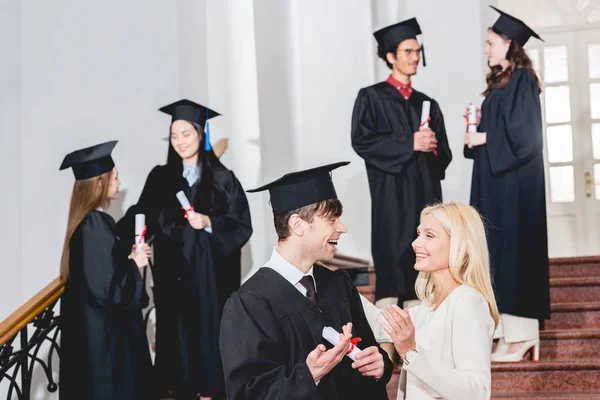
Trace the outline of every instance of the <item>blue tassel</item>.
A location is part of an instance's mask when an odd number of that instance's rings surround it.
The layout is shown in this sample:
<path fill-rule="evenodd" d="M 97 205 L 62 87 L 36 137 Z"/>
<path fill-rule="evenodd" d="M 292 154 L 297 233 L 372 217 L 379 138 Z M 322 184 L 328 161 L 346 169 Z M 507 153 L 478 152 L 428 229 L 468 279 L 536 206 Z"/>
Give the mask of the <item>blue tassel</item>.
<path fill-rule="evenodd" d="M 207 107 L 206 112 L 205 135 L 205 140 L 204 149 L 207 153 L 208 152 L 212 150 L 212 148 L 210 140 L 210 127 L 208 119 L 209 117 L 209 111 Z"/>

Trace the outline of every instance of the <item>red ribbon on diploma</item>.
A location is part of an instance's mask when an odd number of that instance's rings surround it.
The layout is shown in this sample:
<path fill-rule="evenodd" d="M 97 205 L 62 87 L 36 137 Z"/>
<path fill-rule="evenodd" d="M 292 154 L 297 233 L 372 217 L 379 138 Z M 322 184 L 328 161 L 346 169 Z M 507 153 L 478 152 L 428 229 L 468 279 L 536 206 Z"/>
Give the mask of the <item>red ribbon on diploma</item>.
<path fill-rule="evenodd" d="M 475 123 L 469 123 L 468 117 L 465 117 L 466 123 L 466 131 L 468 134 L 468 130 L 469 126 L 477 126 L 477 124 Z"/>
<path fill-rule="evenodd" d="M 136 237 L 140 237 L 141 240 L 145 240 L 145 236 L 147 232 L 147 228 L 145 224 L 141 233 L 135 235 Z"/>
<path fill-rule="evenodd" d="M 189 207 L 191 208 L 186 209 L 182 207 L 182 211 L 183 209 L 185 214 L 186 219 L 188 217 L 188 213 L 191 211 L 194 211 L 194 207 Z"/>
<path fill-rule="evenodd" d="M 431 117 L 429 116 L 426 120 L 420 123 L 420 128 L 423 128 L 425 124 L 431 121 Z M 434 156 L 438 157 L 438 153 L 437 150 L 434 150 L 433 152 Z"/>
<path fill-rule="evenodd" d="M 348 350 L 346 354 L 350 354 L 354 349 L 356 347 L 357 343 L 362 341 L 363 340 L 359 337 L 355 337 L 357 338 L 353 338 L 350 340 L 351 346 L 349 350 Z"/>

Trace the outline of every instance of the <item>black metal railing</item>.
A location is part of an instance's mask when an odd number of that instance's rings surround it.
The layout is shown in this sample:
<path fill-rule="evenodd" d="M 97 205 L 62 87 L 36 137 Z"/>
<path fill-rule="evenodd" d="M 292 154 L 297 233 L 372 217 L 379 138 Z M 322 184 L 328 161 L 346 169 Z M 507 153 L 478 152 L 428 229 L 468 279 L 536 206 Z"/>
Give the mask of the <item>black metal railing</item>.
<path fill-rule="evenodd" d="M 46 389 L 53 394 L 59 388 L 53 377 L 53 361 L 55 356 L 59 356 L 60 349 L 58 338 L 60 331 L 57 303 L 62 293 L 64 284 L 61 280 L 56 280 L 27 303 L 0 325 L 0 389 L 6 390 L 8 400 L 29 400 L 31 395 L 34 371 L 41 371 L 45 377 Z"/>

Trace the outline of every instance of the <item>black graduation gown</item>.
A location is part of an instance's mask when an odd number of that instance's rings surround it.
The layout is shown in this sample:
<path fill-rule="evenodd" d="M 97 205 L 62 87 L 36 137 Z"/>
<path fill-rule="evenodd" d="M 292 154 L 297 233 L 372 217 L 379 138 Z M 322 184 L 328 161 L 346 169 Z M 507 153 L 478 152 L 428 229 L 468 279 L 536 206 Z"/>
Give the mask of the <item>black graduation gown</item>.
<path fill-rule="evenodd" d="M 239 288 L 241 277 L 241 248 L 249 239 L 252 232 L 249 207 L 242 187 L 232 172 L 223 167 L 213 168 L 214 180 L 227 192 L 227 203 L 217 215 L 202 210 L 197 202 L 198 182 L 190 188 L 178 169 L 168 165 L 155 167 L 150 173 L 138 203 L 129 209 L 125 217 L 119 223 L 119 231 L 133 242 L 135 213 L 146 214 L 147 238 L 154 236 L 153 246 L 154 254 L 153 274 L 154 282 L 154 301 L 156 308 L 156 347 L 155 368 L 160 394 L 172 389 L 184 396 L 192 396 L 199 392 L 206 397 L 223 392 L 224 386 L 218 343 L 219 326 L 223 305 L 232 292 Z M 213 233 L 193 229 L 185 218 L 175 193 L 184 190 L 190 202 L 200 212 L 210 217 Z"/>
<path fill-rule="evenodd" d="M 151 373 L 151 362 L 141 310 L 142 293 L 144 289 L 143 279 L 134 261 L 126 259 L 130 249 L 120 245 L 115 229 L 115 221 L 106 212 L 94 211 L 85 217 L 72 236 L 70 251 L 70 272 L 61 301 L 61 337 L 59 393 L 60 400 L 90 399 L 94 400 L 137 399 L 142 400 L 154 398 Z"/>
<path fill-rule="evenodd" d="M 345 273 L 331 271 L 324 267 L 315 265 L 313 271 L 316 283 L 317 297 L 317 307 L 276 271 L 268 267 L 263 267 L 254 275 L 230 298 L 225 307 L 221 329 L 220 344 L 225 374 L 228 399 L 284 399 L 288 400 L 307 399 L 387 399 L 386 385 L 391 376 L 393 366 L 386 353 L 380 349 L 385 361 L 385 374 L 379 381 L 363 376 L 351 367 L 352 360 L 346 357 L 316 385 L 306 364 L 306 356 L 321 343 L 332 348 L 322 337 L 323 326 L 330 326 L 341 332 L 343 324 L 353 322 L 353 336 L 363 338 L 358 346 L 363 349 L 377 344 L 368 323 L 357 291 Z"/>
<path fill-rule="evenodd" d="M 408 101 L 390 83 L 382 82 L 360 90 L 355 103 L 352 119 L 352 145 L 357 154 L 365 160 L 372 202 L 372 220 L 371 245 L 376 277 L 376 299 L 399 296 L 400 301 L 415 298 L 414 287 L 417 273 L 414 269 L 415 257 L 411 244 L 414 240 L 422 209 L 427 205 L 442 200 L 441 181 L 445 176 L 445 170 L 452 158 L 447 138 L 443 116 L 437 102 L 414 89 Z M 422 106 L 424 100 L 431 101 L 429 125 L 436 135 L 438 142 L 438 155 L 414 151 L 414 133 L 419 130 Z"/>
<path fill-rule="evenodd" d="M 550 316 L 549 281 L 549 262 L 548 257 L 542 121 L 539 90 L 531 73 L 525 69 L 517 69 L 505 88 L 492 90 L 482 104 L 482 117 L 477 131 L 487 133 L 487 144 L 470 149 L 464 148 L 465 157 L 474 159 L 471 193 L 471 204 L 479 210 L 486 222 L 488 242 L 497 300 L 500 312 L 529 318 L 546 319 Z"/>

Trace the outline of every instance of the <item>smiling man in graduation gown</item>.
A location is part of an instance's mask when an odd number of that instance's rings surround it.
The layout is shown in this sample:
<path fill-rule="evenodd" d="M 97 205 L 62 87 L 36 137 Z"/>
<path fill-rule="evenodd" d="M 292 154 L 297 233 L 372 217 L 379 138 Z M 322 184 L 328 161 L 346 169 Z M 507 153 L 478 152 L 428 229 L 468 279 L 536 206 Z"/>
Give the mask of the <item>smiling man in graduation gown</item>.
<path fill-rule="evenodd" d="M 411 76 L 416 75 L 422 49 L 415 37 L 422 32 L 415 18 L 379 30 L 374 33 L 378 46 L 378 54 L 393 72 L 387 80 L 360 90 L 355 103 L 352 119 L 352 146 L 359 156 L 365 160 L 372 201 L 372 253 L 376 275 L 376 300 L 399 297 L 399 303 L 416 298 L 414 291 L 416 273 L 414 269 L 415 257 L 411 244 L 415 237 L 420 214 L 425 205 L 443 200 L 440 181 L 445 178 L 445 170 L 452 158 L 446 135 L 443 115 L 437 102 L 424 94 L 411 88 Z M 430 101 L 429 127 L 421 126 L 422 107 L 425 101 Z"/>
<path fill-rule="evenodd" d="M 222 318 L 220 342 L 228 399 L 387 399 L 386 385 L 392 374 L 392 364 L 384 351 L 379 348 L 367 321 L 357 290 L 344 272 L 335 272 L 315 263 L 333 259 L 336 242 L 346 230 L 339 218 L 342 212 L 342 206 L 336 195 L 329 171 L 349 163 L 343 162 L 285 175 L 276 181 L 250 192 L 269 190 L 279 241 L 269 261 L 228 300 Z M 322 331 L 327 325 L 342 333 L 339 344 L 331 346 L 322 337 Z M 344 355 L 354 344 L 363 349 L 354 362 Z"/>

